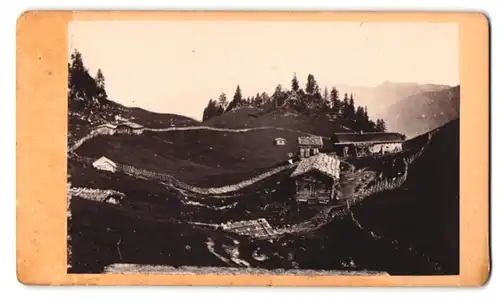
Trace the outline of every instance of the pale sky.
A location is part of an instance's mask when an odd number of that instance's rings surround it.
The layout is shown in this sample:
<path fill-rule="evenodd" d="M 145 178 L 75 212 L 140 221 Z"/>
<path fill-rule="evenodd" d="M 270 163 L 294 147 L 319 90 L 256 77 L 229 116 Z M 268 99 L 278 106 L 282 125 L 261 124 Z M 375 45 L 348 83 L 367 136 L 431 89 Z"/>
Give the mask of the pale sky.
<path fill-rule="evenodd" d="M 361 86 L 375 86 L 385 81 L 427 83 L 459 85 L 459 24 L 445 23 L 363 23 L 341 22 L 187 21 L 72 21 L 69 26 L 69 52 L 76 48 L 82 53 L 84 63 L 94 77 L 99 67 L 105 76 L 107 93 L 110 99 L 127 106 L 135 106 L 157 112 L 174 113 L 200 119 L 204 108 L 210 98 L 216 99 L 223 91 L 230 101 L 239 83 L 244 97 L 265 91 L 271 95 L 278 83 L 289 90 L 295 72 L 303 89 L 308 73 L 313 73 L 321 88 L 342 84 Z"/>

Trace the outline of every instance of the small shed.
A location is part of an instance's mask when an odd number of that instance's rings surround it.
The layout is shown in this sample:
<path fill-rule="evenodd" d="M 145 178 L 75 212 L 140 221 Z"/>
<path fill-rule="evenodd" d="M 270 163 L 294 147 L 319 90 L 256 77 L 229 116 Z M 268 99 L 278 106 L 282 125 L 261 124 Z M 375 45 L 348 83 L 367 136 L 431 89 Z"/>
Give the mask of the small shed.
<path fill-rule="evenodd" d="M 118 124 L 116 127 L 116 132 L 120 134 L 142 134 L 144 130 L 144 127 L 141 125 L 131 122 L 123 122 L 125 123 Z"/>
<path fill-rule="evenodd" d="M 318 154 L 320 149 L 323 147 L 323 141 L 322 137 L 316 136 L 301 136 L 303 137 L 298 137 L 298 143 L 299 153 L 301 158 L 305 158 Z"/>
<path fill-rule="evenodd" d="M 116 126 L 112 124 L 106 123 L 107 124 L 103 124 L 96 127 L 96 131 L 100 134 L 105 135 L 114 135 L 116 131 Z"/>
<path fill-rule="evenodd" d="M 286 145 L 286 139 L 281 137 L 278 137 L 274 139 L 274 144 L 278 146 L 282 146 Z"/>
<path fill-rule="evenodd" d="M 115 163 L 109 159 L 103 156 L 92 163 L 92 166 L 97 169 L 100 170 L 106 171 L 113 172 L 113 173 L 117 171 L 117 167 L 116 163 Z"/>
<path fill-rule="evenodd" d="M 299 202 L 311 204 L 332 204 L 338 199 L 338 189 L 340 178 L 340 161 L 338 157 L 333 155 L 329 155 L 322 153 L 317 154 L 317 155 L 301 160 L 294 171 L 292 172 L 291 177 L 295 179 L 296 193 L 296 201 Z"/>

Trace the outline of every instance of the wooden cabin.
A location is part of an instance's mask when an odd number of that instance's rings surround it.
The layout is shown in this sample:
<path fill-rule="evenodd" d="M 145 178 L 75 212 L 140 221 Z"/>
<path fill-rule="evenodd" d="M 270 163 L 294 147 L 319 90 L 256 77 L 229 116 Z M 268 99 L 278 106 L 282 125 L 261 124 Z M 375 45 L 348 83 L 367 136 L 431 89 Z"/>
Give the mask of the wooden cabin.
<path fill-rule="evenodd" d="M 332 141 L 334 144 L 334 150 L 336 154 L 344 158 L 357 158 L 361 157 L 382 155 L 384 154 L 401 152 L 404 140 L 404 135 L 397 133 L 387 133 L 337 133 L 332 137 Z"/>
<path fill-rule="evenodd" d="M 121 134 L 142 134 L 144 130 L 144 127 L 138 124 L 130 122 L 127 122 L 123 123 L 116 125 L 116 133 Z"/>
<path fill-rule="evenodd" d="M 320 153 L 311 157 L 302 159 L 297 166 L 291 175 L 291 177 L 295 180 L 296 194 L 296 201 L 300 203 L 315 204 L 334 204 L 338 199 L 338 189 L 340 177 L 340 161 L 337 156 Z"/>
<path fill-rule="evenodd" d="M 316 136 L 305 136 L 301 137 L 298 137 L 298 141 L 299 155 L 300 158 L 308 158 L 308 157 L 316 155 L 320 153 L 320 150 L 323 146 L 323 141 L 322 137 Z"/>
<path fill-rule="evenodd" d="M 115 125 L 116 124 L 110 124 L 108 123 L 97 126 L 96 129 L 100 134 L 114 135 L 117 134 L 138 134 L 136 135 L 142 134 L 144 130 L 143 126 L 135 123 L 129 122 L 126 122 Z"/>

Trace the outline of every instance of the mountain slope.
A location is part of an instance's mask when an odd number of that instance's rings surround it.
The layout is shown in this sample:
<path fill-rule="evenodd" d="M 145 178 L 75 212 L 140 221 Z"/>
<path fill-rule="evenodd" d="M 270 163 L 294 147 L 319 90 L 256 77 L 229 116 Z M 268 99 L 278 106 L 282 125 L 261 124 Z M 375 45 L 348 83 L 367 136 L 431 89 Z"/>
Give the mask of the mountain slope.
<path fill-rule="evenodd" d="M 383 192 L 367 198 L 359 206 L 353 207 L 353 213 L 355 217 L 365 230 L 373 232 L 377 235 L 394 241 L 398 246 L 409 250 L 425 257 L 431 264 L 435 265 L 434 272 L 442 274 L 457 274 L 459 270 L 459 121 L 455 120 L 436 130 L 425 152 L 409 166 L 407 181 L 399 189 Z M 417 140 L 415 144 L 422 143 Z"/>
<path fill-rule="evenodd" d="M 370 114 L 374 116 L 379 114 L 386 110 L 390 106 L 395 103 L 410 96 L 422 93 L 422 92 L 437 91 L 449 88 L 449 86 L 444 85 L 428 84 L 406 83 L 396 83 L 387 81 L 375 87 L 367 87 L 343 85 L 336 86 L 342 96 L 345 93 L 352 93 L 357 102 L 355 104 L 368 107 Z"/>
<path fill-rule="evenodd" d="M 400 132 L 405 134 L 409 137 L 413 137 L 434 129 L 445 124 L 450 121 L 459 117 L 460 95 L 460 85 L 449 89 L 437 91 L 420 93 L 401 100 L 391 106 L 384 112 L 378 116 L 385 120 L 388 130 Z"/>

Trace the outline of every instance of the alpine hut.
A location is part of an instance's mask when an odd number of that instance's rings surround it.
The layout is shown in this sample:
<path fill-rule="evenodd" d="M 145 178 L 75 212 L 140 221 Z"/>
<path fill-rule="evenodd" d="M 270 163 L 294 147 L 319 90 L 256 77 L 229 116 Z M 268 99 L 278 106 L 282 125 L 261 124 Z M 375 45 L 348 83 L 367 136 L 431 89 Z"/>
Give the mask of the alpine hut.
<path fill-rule="evenodd" d="M 344 158 L 354 157 L 354 158 L 378 155 L 382 155 L 388 153 L 394 153 L 402 151 L 402 147 L 404 140 L 404 135 L 397 133 L 387 133 L 336 133 L 332 138 L 335 153 Z"/>
<path fill-rule="evenodd" d="M 131 122 L 126 122 L 116 125 L 116 133 L 121 134 L 142 134 L 144 130 L 144 127 L 141 125 Z"/>
<path fill-rule="evenodd" d="M 298 142 L 299 154 L 300 158 L 307 158 L 311 156 L 313 156 L 319 153 L 319 151 L 323 146 L 323 141 L 322 137 L 316 136 L 301 136 L 303 137 L 298 137 Z"/>
<path fill-rule="evenodd" d="M 338 157 L 334 155 L 329 155 L 322 153 L 301 160 L 290 176 L 294 179 L 296 190 L 296 201 L 300 203 L 315 204 L 332 204 L 338 197 L 338 188 L 340 177 L 340 161 Z"/>

